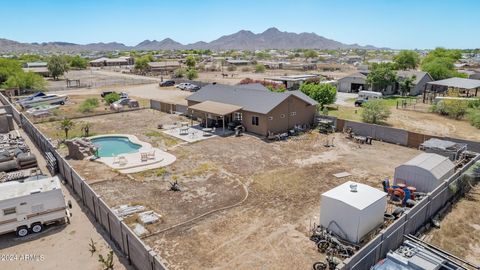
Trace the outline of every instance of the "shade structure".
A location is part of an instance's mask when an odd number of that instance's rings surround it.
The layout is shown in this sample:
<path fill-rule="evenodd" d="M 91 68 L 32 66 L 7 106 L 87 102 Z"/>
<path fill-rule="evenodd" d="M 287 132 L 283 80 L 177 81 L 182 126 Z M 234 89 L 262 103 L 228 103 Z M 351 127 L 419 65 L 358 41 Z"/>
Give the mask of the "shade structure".
<path fill-rule="evenodd" d="M 216 115 L 221 116 L 227 115 L 238 111 L 242 109 L 242 107 L 235 105 L 217 102 L 208 100 L 194 105 L 190 106 L 189 107 L 190 110 L 199 111 Z"/>

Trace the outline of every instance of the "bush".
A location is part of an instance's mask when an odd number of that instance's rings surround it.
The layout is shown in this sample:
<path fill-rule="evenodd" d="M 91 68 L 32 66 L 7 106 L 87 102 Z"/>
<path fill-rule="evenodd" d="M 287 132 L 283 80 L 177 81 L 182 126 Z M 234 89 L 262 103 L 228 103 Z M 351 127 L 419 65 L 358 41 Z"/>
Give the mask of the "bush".
<path fill-rule="evenodd" d="M 227 71 L 231 71 L 230 72 L 238 70 L 237 69 L 237 67 L 232 65 L 230 65 L 229 67 L 228 65 Z"/>
<path fill-rule="evenodd" d="M 436 104 L 432 105 L 431 110 L 441 115 L 443 115 L 459 120 L 464 117 L 467 111 L 468 107 L 468 103 L 464 100 L 443 100 L 441 101 L 440 101 Z"/>
<path fill-rule="evenodd" d="M 83 102 L 82 103 L 79 108 L 79 111 L 83 113 L 90 112 L 91 112 L 96 108 L 99 106 L 99 102 L 97 98 L 90 98 L 88 99 L 87 99 Z"/>
<path fill-rule="evenodd" d="M 178 68 L 180 69 L 176 69 L 174 72 L 174 77 L 177 78 L 183 78 L 185 76 L 186 72 L 186 70 L 182 68 Z"/>
<path fill-rule="evenodd" d="M 378 124 L 383 122 L 387 120 L 391 113 L 390 109 L 388 105 L 385 101 L 381 100 L 372 100 L 367 102 L 363 104 L 364 109 L 362 113 L 362 120 L 367 123 Z"/>
<path fill-rule="evenodd" d="M 243 72 L 248 72 L 252 70 L 248 67 L 242 67 L 241 70 Z"/>
<path fill-rule="evenodd" d="M 120 95 L 117 93 L 109 93 L 111 94 L 107 94 L 104 98 L 105 101 L 107 105 L 109 105 L 119 100 L 120 99 Z"/>
<path fill-rule="evenodd" d="M 255 73 L 264 73 L 266 69 L 264 65 L 260 64 L 256 64 L 258 65 L 255 65 Z"/>
<path fill-rule="evenodd" d="M 467 117 L 471 125 L 475 127 L 480 129 L 480 109 L 469 109 L 467 115 Z"/>
<path fill-rule="evenodd" d="M 190 80 L 192 80 L 198 78 L 198 73 L 196 69 L 189 69 L 186 74 L 186 77 Z"/>

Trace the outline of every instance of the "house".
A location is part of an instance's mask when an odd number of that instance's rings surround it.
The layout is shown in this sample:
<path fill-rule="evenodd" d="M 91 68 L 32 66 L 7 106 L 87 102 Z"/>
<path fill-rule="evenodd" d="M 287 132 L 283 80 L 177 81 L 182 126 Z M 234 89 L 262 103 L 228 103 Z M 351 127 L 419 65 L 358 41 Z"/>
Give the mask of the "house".
<path fill-rule="evenodd" d="M 242 60 L 230 59 L 226 60 L 226 62 L 228 65 L 240 66 L 241 65 L 247 65 L 251 63 L 249 60 Z"/>
<path fill-rule="evenodd" d="M 180 63 L 177 61 L 165 61 L 163 62 L 149 62 L 148 65 L 147 72 L 162 75 L 167 75 L 171 74 L 177 69 L 181 67 Z"/>
<path fill-rule="evenodd" d="M 97 59 L 96 59 L 89 62 L 90 66 L 95 67 L 100 67 L 119 66 L 124 66 L 133 65 L 135 60 L 131 57 L 127 57 L 111 58 L 102 57 Z"/>
<path fill-rule="evenodd" d="M 23 64 L 23 71 L 28 72 L 32 72 L 42 76 L 47 77 L 51 74 L 50 73 L 47 67 L 47 62 L 28 62 Z"/>
<path fill-rule="evenodd" d="M 358 92 L 362 90 L 373 90 L 370 88 L 368 88 L 366 83 L 369 70 L 361 70 L 357 72 L 344 77 L 338 80 L 337 88 L 339 92 L 343 92 L 354 93 Z M 414 70 L 396 70 L 397 80 L 400 82 L 407 78 L 414 77 L 413 84 L 412 88 L 408 94 L 413 96 L 422 94 L 425 88 L 426 84 L 433 81 L 433 78 L 426 72 Z M 385 91 L 382 91 L 382 94 L 387 95 L 391 95 L 400 93 L 400 85 L 398 82 L 393 85 L 386 88 Z"/>
<path fill-rule="evenodd" d="M 287 90 L 298 90 L 301 84 L 310 79 L 320 78 L 319 77 L 319 75 L 308 74 L 305 74 L 301 75 L 295 75 L 285 76 L 267 77 L 263 79 L 275 82 L 279 82 L 283 84 Z"/>
<path fill-rule="evenodd" d="M 260 135 L 265 136 L 271 133 L 281 133 L 300 126 L 306 128 L 310 126 L 314 123 L 317 102 L 306 95 L 299 91 L 291 91 L 280 93 L 271 91 L 264 87 L 257 85 L 235 85 L 235 86 L 215 84 L 205 86 L 197 92 L 186 98 L 188 105 L 188 114 L 194 117 L 202 119 L 203 125 L 210 127 L 215 126 L 219 127 L 232 126 L 239 124 L 243 125 L 246 131 Z"/>

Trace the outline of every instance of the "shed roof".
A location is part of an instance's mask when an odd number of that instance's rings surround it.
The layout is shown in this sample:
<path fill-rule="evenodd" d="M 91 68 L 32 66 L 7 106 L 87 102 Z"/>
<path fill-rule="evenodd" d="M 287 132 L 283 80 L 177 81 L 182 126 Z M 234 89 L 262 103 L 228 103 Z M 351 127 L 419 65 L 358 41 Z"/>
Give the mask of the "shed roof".
<path fill-rule="evenodd" d="M 149 62 L 148 64 L 149 66 L 155 68 L 155 67 L 159 67 L 176 66 L 180 66 L 180 63 L 177 61 L 163 61 L 161 62 Z"/>
<path fill-rule="evenodd" d="M 51 177 L 53 178 L 48 178 L 32 181 L 27 181 L 22 183 L 14 181 L 4 183 L 0 185 L 0 200 L 5 200 L 28 195 L 34 192 L 44 192 L 56 189 L 61 189 L 60 184 L 58 177 Z"/>
<path fill-rule="evenodd" d="M 217 115 L 221 115 L 222 116 L 238 111 L 242 109 L 242 107 L 230 104 L 222 103 L 217 102 L 208 100 L 191 106 L 189 106 L 189 109 L 201 111 Z"/>
<path fill-rule="evenodd" d="M 457 77 L 453 77 L 453 78 L 430 82 L 427 84 L 436 85 L 450 87 L 454 88 L 467 89 L 471 89 L 480 88 L 480 80 L 461 78 Z"/>
<path fill-rule="evenodd" d="M 451 171 L 456 166 L 452 162 L 448 157 L 443 156 L 433 153 L 423 153 L 410 160 L 403 164 L 404 165 L 413 166 L 421 168 L 426 170 L 432 173 L 437 179 L 441 179 L 444 175 Z"/>
<path fill-rule="evenodd" d="M 311 105 L 315 105 L 318 103 L 299 91 L 292 91 L 280 93 L 262 90 L 259 90 L 257 85 L 253 90 L 247 86 L 237 86 L 216 84 L 214 85 L 209 85 L 205 86 L 195 93 L 185 99 L 197 102 L 203 102 L 208 100 L 223 103 L 240 106 L 244 110 L 262 114 L 266 114 L 273 109 L 290 96 L 293 95 Z"/>
<path fill-rule="evenodd" d="M 422 147 L 429 148 L 434 148 L 444 150 L 456 150 L 464 146 L 466 144 L 461 144 L 454 142 L 446 140 L 441 140 L 436 138 L 432 138 L 428 140 L 421 144 Z"/>
<path fill-rule="evenodd" d="M 340 201 L 351 206 L 360 210 L 362 210 L 381 199 L 387 196 L 385 192 L 364 184 L 348 181 L 322 194 L 322 197 L 326 197 Z M 352 192 L 350 186 L 352 184 L 357 184 L 357 192 Z"/>

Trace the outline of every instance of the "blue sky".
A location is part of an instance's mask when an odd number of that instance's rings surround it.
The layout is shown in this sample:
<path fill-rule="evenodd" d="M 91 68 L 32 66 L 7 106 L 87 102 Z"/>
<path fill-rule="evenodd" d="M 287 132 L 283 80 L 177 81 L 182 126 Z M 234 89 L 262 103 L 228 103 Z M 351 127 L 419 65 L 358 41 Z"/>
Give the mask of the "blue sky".
<path fill-rule="evenodd" d="M 25 42 L 64 41 L 85 44 L 85 43 L 118 41 L 130 45 L 134 45 L 146 39 L 160 40 L 168 37 L 185 44 L 202 40 L 207 42 L 226 34 L 230 34 L 242 29 L 258 33 L 272 26 L 284 31 L 295 32 L 312 32 L 345 43 L 369 44 L 381 47 L 400 48 L 433 48 L 439 46 L 450 48 L 480 48 L 480 30 L 478 26 L 478 15 L 480 11 L 480 1 L 476 0 L 301 0 L 292 1 L 274 0 L 203 0 L 186 0 L 182 1 L 158 0 L 82 0 L 45 1 L 2 0 L 0 11 L 0 37 Z"/>

